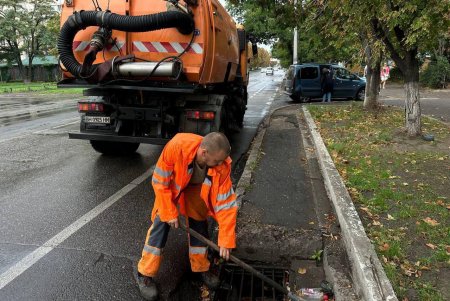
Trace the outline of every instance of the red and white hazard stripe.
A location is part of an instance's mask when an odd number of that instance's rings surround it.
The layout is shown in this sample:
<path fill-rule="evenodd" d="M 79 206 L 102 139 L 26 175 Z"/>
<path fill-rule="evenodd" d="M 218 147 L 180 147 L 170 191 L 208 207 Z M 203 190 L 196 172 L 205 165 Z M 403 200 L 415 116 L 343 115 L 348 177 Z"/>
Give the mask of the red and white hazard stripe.
<path fill-rule="evenodd" d="M 144 52 L 170 53 L 181 53 L 188 47 L 189 43 L 169 42 L 153 42 L 137 41 L 133 41 L 133 51 Z M 203 53 L 203 43 L 192 43 L 188 50 L 186 52 L 190 53 L 201 54 Z"/>
<path fill-rule="evenodd" d="M 90 47 L 90 42 L 88 41 L 73 41 L 73 46 L 72 48 L 74 52 L 77 52 L 88 51 Z M 125 43 L 124 41 L 118 41 L 113 45 L 108 45 L 106 48 L 106 50 L 111 51 L 118 51 L 124 47 Z"/>

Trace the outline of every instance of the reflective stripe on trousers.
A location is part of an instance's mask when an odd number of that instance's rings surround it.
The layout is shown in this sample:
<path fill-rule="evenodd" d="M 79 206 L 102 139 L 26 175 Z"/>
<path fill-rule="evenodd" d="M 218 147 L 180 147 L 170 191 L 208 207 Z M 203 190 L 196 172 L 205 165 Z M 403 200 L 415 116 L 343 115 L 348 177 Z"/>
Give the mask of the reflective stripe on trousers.
<path fill-rule="evenodd" d="M 193 236 L 189 235 L 189 256 L 192 272 L 204 272 L 209 270 L 210 263 L 207 257 L 207 245 L 202 242 Z M 206 220 L 201 221 L 197 221 L 189 217 L 189 227 L 197 232 L 201 234 L 208 239 L 208 226 Z"/>
<path fill-rule="evenodd" d="M 161 262 L 161 249 L 163 249 L 166 243 L 170 227 L 168 224 L 160 221 L 160 217 L 157 215 L 155 218 L 153 223 L 149 229 L 146 238 L 144 247 L 142 252 L 142 256 L 138 264 L 138 271 L 143 275 L 154 277 L 157 273 L 159 269 Z"/>
<path fill-rule="evenodd" d="M 155 277 L 161 264 L 161 251 L 165 246 L 170 228 L 168 224 L 160 221 L 160 217 L 157 215 L 154 220 L 154 222 L 148 231 L 141 259 L 138 264 L 138 271 L 143 275 Z M 185 191 L 185 199 L 188 209 L 188 215 L 194 218 L 189 217 L 188 222 L 189 227 L 208 238 L 207 223 L 207 211 L 206 206 L 200 196 L 201 185 L 191 185 Z M 189 256 L 192 272 L 203 272 L 209 270 L 210 263 L 207 257 L 207 246 L 196 238 L 189 235 Z"/>

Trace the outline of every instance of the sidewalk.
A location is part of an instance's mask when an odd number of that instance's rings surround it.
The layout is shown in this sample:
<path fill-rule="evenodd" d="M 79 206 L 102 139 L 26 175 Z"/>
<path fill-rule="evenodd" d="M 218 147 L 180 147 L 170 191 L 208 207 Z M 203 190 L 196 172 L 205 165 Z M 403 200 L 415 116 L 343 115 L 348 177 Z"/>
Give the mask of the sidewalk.
<path fill-rule="evenodd" d="M 265 121 L 252 146 L 245 170 L 238 184 L 236 191 L 241 206 L 238 219 L 238 247 L 234 255 L 249 263 L 280 267 L 289 272 L 289 287 L 291 291 L 297 291 L 301 288 L 318 288 L 325 279 L 333 285 L 336 300 L 392 300 L 390 284 L 385 282 L 386 276 L 379 273 L 380 264 L 373 260 L 378 260 L 360 222 L 357 213 L 346 207 L 348 201 L 334 189 L 336 175 L 326 173 L 322 177 L 323 163 L 326 158 L 316 140 L 315 134 L 310 131 L 312 121 L 305 117 L 301 105 L 292 105 L 275 110 Z M 339 202 L 329 201 L 337 196 Z M 341 220 L 344 216 L 348 221 Z"/>

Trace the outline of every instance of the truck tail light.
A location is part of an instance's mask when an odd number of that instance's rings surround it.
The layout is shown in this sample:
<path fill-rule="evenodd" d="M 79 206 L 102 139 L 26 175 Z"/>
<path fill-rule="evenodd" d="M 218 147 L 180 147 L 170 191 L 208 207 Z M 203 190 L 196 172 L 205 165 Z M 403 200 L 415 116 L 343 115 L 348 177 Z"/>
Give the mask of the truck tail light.
<path fill-rule="evenodd" d="M 186 116 L 188 119 L 209 120 L 214 120 L 215 116 L 215 112 L 207 111 L 186 111 Z"/>
<path fill-rule="evenodd" d="M 78 104 L 78 111 L 81 112 L 102 112 L 104 111 L 104 107 L 103 103 L 96 103 L 88 102 L 90 103 L 80 102 Z"/>

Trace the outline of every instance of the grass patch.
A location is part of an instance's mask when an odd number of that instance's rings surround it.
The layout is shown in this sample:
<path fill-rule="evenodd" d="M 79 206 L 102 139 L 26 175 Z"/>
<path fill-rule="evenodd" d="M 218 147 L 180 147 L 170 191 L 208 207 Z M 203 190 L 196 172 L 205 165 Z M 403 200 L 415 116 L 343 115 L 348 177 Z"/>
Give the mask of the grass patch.
<path fill-rule="evenodd" d="M 9 93 L 28 93 L 49 94 L 82 94 L 83 88 L 58 88 L 55 82 L 36 82 L 28 83 L 16 82 L 11 83 L 0 83 L 0 93 L 8 94 Z"/>
<path fill-rule="evenodd" d="M 422 118 L 423 132 L 435 134 L 435 141 L 430 143 L 419 138 L 408 138 L 404 131 L 404 116 L 402 111 L 393 109 L 385 109 L 373 114 L 364 110 L 361 103 L 353 103 L 347 106 L 327 106 L 313 105 L 308 107 L 317 125 L 323 139 L 338 170 L 345 182 L 348 190 L 358 210 L 368 235 L 374 246 L 399 299 L 418 300 L 448 300 L 448 282 L 441 279 L 449 279 L 450 261 L 450 220 L 449 216 L 450 196 L 450 155 L 450 130 L 448 126 L 435 120 Z"/>

